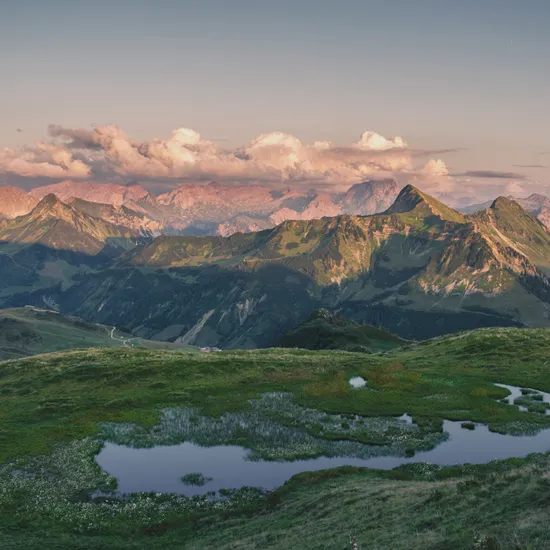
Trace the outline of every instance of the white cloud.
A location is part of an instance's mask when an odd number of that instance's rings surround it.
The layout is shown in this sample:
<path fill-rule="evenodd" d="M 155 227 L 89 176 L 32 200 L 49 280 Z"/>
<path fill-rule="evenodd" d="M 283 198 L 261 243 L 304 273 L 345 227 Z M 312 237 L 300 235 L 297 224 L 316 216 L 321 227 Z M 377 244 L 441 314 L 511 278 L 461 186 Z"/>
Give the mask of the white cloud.
<path fill-rule="evenodd" d="M 18 151 L 7 149 L 0 151 L 0 173 L 11 174 L 32 178 L 36 177 L 59 178 L 83 178 L 91 176 L 91 170 L 82 160 L 75 160 L 72 153 L 65 148 L 39 141 L 34 147 Z"/>
<path fill-rule="evenodd" d="M 404 184 L 411 183 L 433 193 L 458 193 L 471 192 L 472 183 L 465 185 L 462 179 L 451 175 L 443 160 L 429 157 L 429 152 L 411 149 L 403 138 L 398 136 L 389 138 L 373 131 L 364 131 L 356 141 L 345 146 L 336 145 L 329 141 L 316 141 L 307 145 L 295 136 L 281 132 L 272 132 L 259 135 L 240 149 L 228 149 L 215 142 L 203 139 L 199 133 L 190 128 L 178 128 L 167 137 L 141 142 L 132 139 L 119 127 L 112 125 L 97 126 L 93 129 L 69 128 L 53 125 L 49 127 L 50 140 L 40 142 L 26 149 L 0 151 L 0 174 L 14 174 L 21 177 L 43 177 L 53 179 L 139 180 L 143 182 L 175 182 L 162 184 L 175 186 L 186 180 L 214 180 L 232 182 L 250 181 L 277 184 L 323 186 L 338 190 L 346 189 L 351 184 L 373 178 L 392 177 Z M 423 165 L 418 163 L 428 155 Z"/>
<path fill-rule="evenodd" d="M 397 148 L 404 148 L 407 146 L 404 140 L 399 136 L 389 139 L 373 131 L 364 131 L 361 135 L 357 146 L 361 148 L 380 151 Z"/>
<path fill-rule="evenodd" d="M 253 180 L 269 182 L 305 182 L 309 184 L 347 184 L 380 174 L 391 176 L 393 172 L 413 172 L 413 155 L 401 137 L 387 138 L 375 132 L 367 131 L 362 133 L 358 141 L 345 147 L 338 147 L 327 141 L 317 141 L 310 145 L 302 143 L 297 137 L 281 132 L 265 133 L 253 139 L 241 149 L 227 150 L 212 142 L 202 139 L 199 133 L 189 128 L 177 128 L 168 138 L 139 143 L 132 140 L 118 127 L 110 125 L 96 127 L 92 130 L 65 128 L 53 125 L 48 128 L 55 147 L 65 150 L 67 159 L 63 160 L 60 152 L 56 154 L 60 166 L 69 166 L 69 157 L 76 149 L 83 159 L 87 159 L 89 168 L 104 177 L 109 174 L 140 179 L 169 178 L 186 179 L 219 179 L 240 181 Z M 73 161 L 72 171 L 84 173 L 82 167 Z"/>
<path fill-rule="evenodd" d="M 526 186 L 525 188 L 524 184 L 517 181 L 512 181 L 506 185 L 506 194 L 516 197 L 524 197 L 527 193 Z"/>
<path fill-rule="evenodd" d="M 430 159 L 423 168 L 422 172 L 429 176 L 448 176 L 449 172 L 446 165 L 443 160 L 439 159 Z"/>

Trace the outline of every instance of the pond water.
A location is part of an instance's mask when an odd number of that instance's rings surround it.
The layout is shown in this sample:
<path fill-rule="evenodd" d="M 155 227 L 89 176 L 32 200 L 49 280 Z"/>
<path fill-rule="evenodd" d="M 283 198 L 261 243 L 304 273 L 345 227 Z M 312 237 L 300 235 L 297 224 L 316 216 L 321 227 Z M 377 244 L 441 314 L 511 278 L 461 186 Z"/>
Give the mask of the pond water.
<path fill-rule="evenodd" d="M 365 387 L 367 383 L 365 379 L 361 377 L 357 376 L 356 377 L 352 377 L 349 381 L 350 385 L 354 388 L 360 388 Z"/>
<path fill-rule="evenodd" d="M 506 389 L 510 391 L 510 395 L 506 397 L 508 404 L 517 406 L 520 411 L 527 412 L 529 407 L 522 405 L 517 405 L 514 403 L 515 399 L 520 398 L 524 398 L 530 396 L 537 395 L 542 397 L 542 402 L 550 404 L 550 393 L 543 392 L 539 390 L 535 390 L 531 388 L 523 388 L 524 392 L 526 390 L 531 393 L 526 395 L 522 392 L 522 388 L 520 387 L 497 383 L 495 385 Z M 545 414 L 550 415 L 550 409 L 547 409 Z"/>
<path fill-rule="evenodd" d="M 367 459 L 339 457 L 322 457 L 308 460 L 276 461 L 248 460 L 250 451 L 242 447 L 222 445 L 203 447 L 188 442 L 171 446 L 158 446 L 151 448 L 132 448 L 107 442 L 96 458 L 98 465 L 118 480 L 119 493 L 144 492 L 176 493 L 192 496 L 222 489 L 237 489 L 244 486 L 253 486 L 271 490 L 282 485 L 293 476 L 302 472 L 333 468 L 346 465 L 385 469 L 390 469 L 406 463 L 424 462 L 440 465 L 487 463 L 491 460 L 525 456 L 534 452 L 546 452 L 550 450 L 550 430 L 544 430 L 535 435 L 518 436 L 504 435 L 490 432 L 487 426 L 477 424 L 474 431 L 463 429 L 460 422 L 444 421 L 443 429 L 451 436 L 432 450 L 417 453 L 414 457 L 379 456 Z M 213 478 L 200 487 L 187 485 L 182 482 L 182 476 L 198 472 L 206 478 Z"/>

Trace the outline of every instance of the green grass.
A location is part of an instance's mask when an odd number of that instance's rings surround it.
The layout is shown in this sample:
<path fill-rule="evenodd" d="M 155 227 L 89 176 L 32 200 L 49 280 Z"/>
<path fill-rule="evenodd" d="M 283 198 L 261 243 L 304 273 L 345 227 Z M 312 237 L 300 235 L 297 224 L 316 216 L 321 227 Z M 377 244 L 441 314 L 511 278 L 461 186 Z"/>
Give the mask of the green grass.
<path fill-rule="evenodd" d="M 315 352 L 280 349 L 226 352 L 211 354 L 173 353 L 135 348 L 77 350 L 5 362 L 0 367 L 0 460 L 48 451 L 54 443 L 95 434 L 101 421 L 130 422 L 151 426 L 157 422 L 159 408 L 173 406 L 198 407 L 204 414 L 217 416 L 223 413 L 249 409 L 249 400 L 267 392 L 290 392 L 297 404 L 330 413 L 370 416 L 397 416 L 407 412 L 419 423 L 438 423 L 442 419 L 481 422 L 505 431 L 508 426 L 527 420 L 532 425 L 549 426 L 550 419 L 537 414 L 521 413 L 517 408 L 497 401 L 507 395 L 505 389 L 494 386 L 494 381 L 550 391 L 550 369 L 543 359 L 550 354 L 550 332 L 545 330 L 487 329 L 463 335 L 444 337 L 384 354 L 370 355 L 335 351 Z M 347 382 L 350 376 L 361 376 L 367 380 L 369 391 L 354 391 Z"/>
<path fill-rule="evenodd" d="M 12 517 L 17 501 L 0 503 L 0 525 L 2 548 L 88 548 L 92 549 L 179 548 L 187 550 L 210 549 L 235 549 L 252 550 L 257 548 L 284 549 L 349 549 L 349 535 L 355 536 L 361 548 L 405 550 L 420 548 L 427 550 L 459 550 L 473 548 L 474 540 L 491 537 L 498 545 L 492 548 L 511 550 L 542 550 L 549 547 L 550 535 L 548 520 L 550 460 L 540 455 L 528 459 L 495 463 L 488 466 L 454 468 L 416 467 L 384 472 L 349 467 L 296 476 L 284 486 L 265 497 L 252 495 L 238 507 L 225 506 L 220 511 L 204 505 L 201 510 L 189 511 L 189 505 L 173 497 L 145 496 L 127 502 L 105 501 L 81 503 L 82 508 L 90 507 L 85 523 L 70 515 L 71 507 L 65 503 L 54 503 L 54 509 L 20 519 Z M 103 510 L 103 521 L 97 529 L 98 511 Z"/>
<path fill-rule="evenodd" d="M 17 468 L 36 463 L 37 479 L 3 493 L 0 483 L 0 528 L 2 547 L 161 548 L 347 548 L 352 533 L 365 548 L 469 548 L 478 532 L 497 537 L 504 548 L 515 548 L 515 542 L 535 548 L 548 548 L 549 460 L 547 456 L 478 467 L 437 468 L 421 466 L 386 472 L 353 469 L 301 475 L 274 493 L 238 499 L 224 510 L 206 507 L 200 513 L 186 501 L 152 496 L 147 500 L 98 504 L 85 500 L 90 489 L 108 481 L 92 466 L 101 422 L 130 422 L 149 428 L 159 423 L 159 410 L 166 407 L 192 407 L 205 417 L 253 410 L 250 401 L 268 392 L 289 392 L 297 405 L 331 415 L 328 424 L 321 420 L 315 436 L 329 440 L 352 425 L 351 415 L 364 417 L 397 416 L 407 412 L 427 433 L 440 431 L 442 419 L 484 423 L 497 431 L 518 432 L 550 426 L 550 419 L 536 412 L 524 412 L 500 401 L 508 391 L 493 385 L 498 382 L 550 391 L 550 367 L 545 363 L 550 351 L 550 332 L 545 330 L 489 329 L 414 344 L 386 353 L 315 352 L 283 349 L 197 354 L 130 348 L 76 350 L 0 363 L 0 464 L 16 461 Z M 347 384 L 350 376 L 363 376 L 368 382 L 367 390 L 355 390 Z M 274 419 L 288 426 L 302 421 L 276 413 Z M 101 527 L 87 528 L 86 513 Z M 63 491 L 57 489 L 66 477 L 71 480 Z M 76 441 L 90 441 L 79 452 Z M 342 417 L 337 426 L 333 414 Z"/>
<path fill-rule="evenodd" d="M 281 347 L 309 349 L 313 350 L 320 349 L 339 349 L 349 351 L 361 351 L 368 352 L 389 350 L 402 346 L 405 341 L 387 331 L 368 325 L 351 322 L 340 316 L 325 309 L 320 309 L 312 314 L 307 320 L 283 335 L 277 344 Z"/>
<path fill-rule="evenodd" d="M 158 342 L 135 337 L 131 334 L 122 330 L 112 331 L 112 327 L 86 322 L 78 318 L 57 313 L 53 311 L 27 307 L 0 310 L 0 360 L 13 359 L 36 354 L 49 353 L 71 349 L 106 347 L 120 348 L 127 346 L 137 346 L 153 349 L 180 350 L 193 351 L 193 347 L 175 344 L 168 342 Z"/>

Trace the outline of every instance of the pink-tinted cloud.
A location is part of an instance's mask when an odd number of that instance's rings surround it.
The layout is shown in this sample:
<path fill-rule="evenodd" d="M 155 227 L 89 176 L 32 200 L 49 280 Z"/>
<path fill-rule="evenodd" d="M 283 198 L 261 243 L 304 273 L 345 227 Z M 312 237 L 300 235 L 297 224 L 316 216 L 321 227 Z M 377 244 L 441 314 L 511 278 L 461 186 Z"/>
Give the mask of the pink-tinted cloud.
<path fill-rule="evenodd" d="M 36 177 L 59 178 L 85 178 L 91 175 L 90 167 L 80 160 L 73 158 L 73 154 L 68 150 L 57 145 L 38 142 L 35 147 L 17 151 L 6 149 L 0 151 L 0 173 L 9 174 L 32 178 Z"/>
<path fill-rule="evenodd" d="M 295 136 L 281 132 L 272 132 L 259 135 L 241 148 L 229 149 L 214 140 L 205 139 L 197 132 L 188 128 L 178 128 L 167 137 L 142 142 L 133 139 L 116 125 L 98 125 L 91 129 L 73 128 L 52 125 L 48 127 L 49 139 L 23 149 L 0 151 L 0 174 L 29 178 L 68 179 L 118 182 L 141 181 L 153 188 L 167 190 L 187 181 L 214 180 L 228 182 L 256 182 L 274 185 L 304 185 L 336 191 L 347 189 L 351 184 L 369 179 L 392 177 L 404 184 L 411 183 L 431 193 L 458 197 L 456 201 L 464 201 L 470 195 L 478 198 L 506 192 L 506 186 L 523 178 L 519 173 L 475 170 L 451 175 L 445 163 L 439 156 L 452 150 L 429 151 L 411 148 L 401 136 L 387 137 L 372 131 L 364 131 L 355 142 L 339 146 L 325 139 L 305 144 Z"/>
<path fill-rule="evenodd" d="M 75 151 L 79 151 L 79 161 L 87 164 L 90 170 L 103 176 L 109 175 L 143 179 L 211 179 L 242 181 L 252 180 L 270 182 L 296 182 L 336 184 L 352 183 L 369 176 L 381 173 L 404 172 L 413 170 L 413 157 L 415 153 L 407 148 L 406 142 L 400 137 L 387 138 L 375 132 L 365 131 L 356 142 L 344 147 L 334 145 L 327 141 L 318 141 L 311 144 L 304 144 L 296 137 L 278 131 L 260 135 L 240 149 L 228 150 L 213 141 L 203 139 L 196 131 L 186 128 L 178 128 L 169 137 L 140 143 L 130 139 L 119 127 L 111 125 L 97 126 L 91 130 L 78 128 L 66 128 L 52 124 L 48 130 L 55 146 L 66 151 L 69 156 Z"/>

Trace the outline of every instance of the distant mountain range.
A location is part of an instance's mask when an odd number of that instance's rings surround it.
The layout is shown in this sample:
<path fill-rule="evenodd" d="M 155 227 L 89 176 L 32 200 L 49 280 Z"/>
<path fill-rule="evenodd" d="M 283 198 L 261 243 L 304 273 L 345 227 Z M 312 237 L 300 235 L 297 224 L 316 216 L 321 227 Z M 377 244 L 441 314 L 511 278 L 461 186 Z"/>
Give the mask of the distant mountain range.
<path fill-rule="evenodd" d="M 406 186 L 384 212 L 368 216 L 342 215 L 309 220 L 287 220 L 272 228 L 227 236 L 156 235 L 159 230 L 139 208 L 152 197 L 140 198 L 134 205 L 103 205 L 79 199 L 62 202 L 54 195 L 46 195 L 29 214 L 0 223 L 0 307 L 38 306 L 110 326 L 124 326 L 143 338 L 226 348 L 249 348 L 273 345 L 281 335 L 307 319 L 315 309 L 326 308 L 352 321 L 381 327 L 407 339 L 419 339 L 482 326 L 549 326 L 550 284 L 550 234 L 542 223 L 515 201 L 500 196 L 485 210 L 469 215 L 456 211 L 412 186 Z M 349 208 L 368 198 L 378 206 L 390 196 L 391 181 L 375 186 L 371 183 L 359 186 L 339 200 Z M 192 200 L 181 192 L 163 196 L 164 208 Z M 274 199 L 297 207 L 298 197 L 283 192 Z M 206 205 L 204 196 L 197 204 Z"/>
<path fill-rule="evenodd" d="M 289 187 L 279 190 L 257 185 L 231 185 L 212 182 L 204 184 L 186 184 L 170 192 L 155 196 L 136 183 L 130 185 L 68 181 L 36 188 L 28 193 L 14 187 L 0 187 L 0 221 L 27 214 L 48 194 L 53 194 L 61 201 L 88 214 L 141 233 L 145 236 L 174 235 L 206 236 L 213 235 L 227 236 L 239 232 L 251 232 L 271 228 L 287 220 L 306 220 L 343 215 L 369 215 L 382 212 L 391 206 L 403 186 L 391 179 L 368 181 L 354 185 L 344 194 L 310 190 L 304 191 Z M 550 198 L 538 193 L 525 198 L 510 197 L 536 216 L 541 222 L 550 228 Z M 461 207 L 461 213 L 471 214 L 489 207 L 492 201 Z"/>
<path fill-rule="evenodd" d="M 52 193 L 43 198 L 31 212 L 12 220 L 0 229 L 0 242 L 8 243 L 12 246 L 17 245 L 40 245 L 55 251 L 65 251 L 80 252 L 93 255 L 103 252 L 106 247 L 128 249 L 135 245 L 139 231 L 134 231 L 125 226 L 111 223 L 100 216 L 96 217 L 62 202 Z"/>
<path fill-rule="evenodd" d="M 288 219 L 309 219 L 346 214 L 368 215 L 387 209 L 395 199 L 401 187 L 392 179 L 370 181 L 354 185 L 345 193 L 331 193 L 311 191 L 301 191 L 291 188 L 276 190 L 257 185 L 226 185 L 213 182 L 199 185 L 184 185 L 173 191 L 155 197 L 140 186 L 67 181 L 34 189 L 28 194 L 19 189 L 11 187 L 0 188 L 0 215 L 9 219 L 29 213 L 47 195 L 53 194 L 61 201 L 87 213 L 150 235 L 169 234 L 198 235 L 218 235 L 227 236 L 234 233 L 256 231 L 272 227 Z"/>

